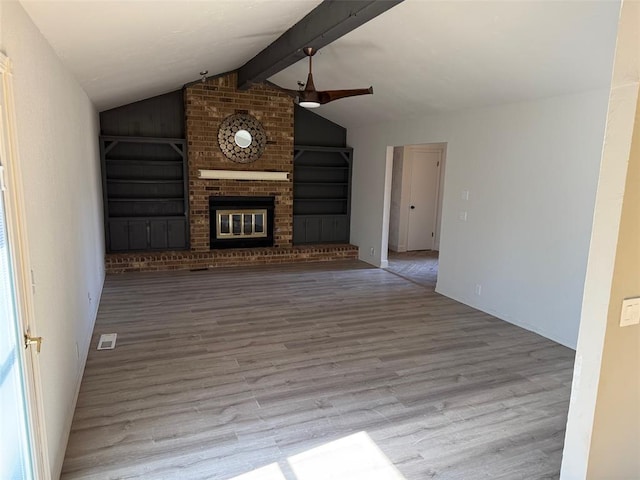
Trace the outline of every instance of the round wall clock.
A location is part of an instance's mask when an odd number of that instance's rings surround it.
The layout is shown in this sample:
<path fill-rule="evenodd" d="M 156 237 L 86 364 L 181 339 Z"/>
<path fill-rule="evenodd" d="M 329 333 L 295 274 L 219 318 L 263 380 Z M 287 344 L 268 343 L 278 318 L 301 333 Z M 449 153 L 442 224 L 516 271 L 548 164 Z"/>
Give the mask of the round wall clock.
<path fill-rule="evenodd" d="M 260 122 L 254 117 L 248 114 L 235 114 L 227 117 L 222 121 L 218 134 L 218 141 L 220 148 L 225 156 L 231 160 L 238 163 L 250 163 L 256 161 L 262 154 L 264 150 L 266 142 L 266 134 Z"/>

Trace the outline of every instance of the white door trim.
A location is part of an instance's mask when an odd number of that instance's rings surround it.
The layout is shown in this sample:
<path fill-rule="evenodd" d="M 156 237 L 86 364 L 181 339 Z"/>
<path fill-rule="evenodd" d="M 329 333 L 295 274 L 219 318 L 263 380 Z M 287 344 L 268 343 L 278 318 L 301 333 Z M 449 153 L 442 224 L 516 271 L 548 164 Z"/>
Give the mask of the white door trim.
<path fill-rule="evenodd" d="M 12 264 L 15 280 L 17 312 L 22 324 L 23 333 L 28 327 L 32 336 L 38 336 L 35 320 L 31 273 L 24 208 L 24 200 L 17 142 L 15 112 L 12 83 L 12 62 L 7 56 L 0 52 L 0 113 L 0 154 L 3 163 L 6 188 L 5 193 L 5 201 L 7 233 L 12 250 Z M 27 378 L 25 384 L 33 454 L 35 478 L 45 480 L 51 479 L 44 421 L 44 412 L 42 400 L 42 390 L 38 355 L 35 348 L 31 347 L 22 351 Z"/>

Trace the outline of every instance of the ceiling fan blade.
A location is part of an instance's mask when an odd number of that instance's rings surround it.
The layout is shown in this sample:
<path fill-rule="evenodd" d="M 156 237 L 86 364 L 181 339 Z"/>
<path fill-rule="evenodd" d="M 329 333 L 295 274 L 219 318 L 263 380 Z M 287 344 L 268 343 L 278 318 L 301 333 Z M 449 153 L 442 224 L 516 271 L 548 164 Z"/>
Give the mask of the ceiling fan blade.
<path fill-rule="evenodd" d="M 325 104 L 332 101 L 343 98 L 362 95 L 373 94 L 373 87 L 361 89 L 332 90 L 330 91 L 319 91 L 317 92 L 320 104 Z"/>

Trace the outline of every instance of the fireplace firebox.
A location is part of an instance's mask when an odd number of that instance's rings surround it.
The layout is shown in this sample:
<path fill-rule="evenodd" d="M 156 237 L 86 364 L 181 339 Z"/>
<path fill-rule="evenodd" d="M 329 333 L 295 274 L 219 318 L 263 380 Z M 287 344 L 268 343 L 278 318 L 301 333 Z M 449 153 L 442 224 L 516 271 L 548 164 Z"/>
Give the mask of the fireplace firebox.
<path fill-rule="evenodd" d="M 209 200 L 210 226 L 210 249 L 237 248 L 247 248 L 273 246 L 274 204 L 274 197 L 228 196 L 211 196 Z"/>

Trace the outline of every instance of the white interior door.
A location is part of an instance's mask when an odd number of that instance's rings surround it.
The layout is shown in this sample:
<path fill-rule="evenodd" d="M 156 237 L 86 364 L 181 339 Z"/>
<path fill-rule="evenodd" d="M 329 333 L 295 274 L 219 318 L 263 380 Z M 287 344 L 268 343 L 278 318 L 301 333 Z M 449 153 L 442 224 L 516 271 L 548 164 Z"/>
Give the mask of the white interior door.
<path fill-rule="evenodd" d="M 34 479 L 47 480 L 51 479 L 46 445 L 43 440 L 45 436 L 43 408 L 37 356 L 40 350 L 40 340 L 29 336 L 29 325 L 35 327 L 34 320 L 26 230 L 24 223 L 24 206 L 17 149 L 10 59 L 0 52 L 0 479 L 23 480 Z"/>
<path fill-rule="evenodd" d="M 407 250 L 429 250 L 434 248 L 437 217 L 438 193 L 441 151 L 423 151 L 416 149 L 411 152 L 410 158 L 411 170 L 408 229 L 407 234 Z"/>
<path fill-rule="evenodd" d="M 0 337 L 0 410 L 2 414 L 2 433 L 0 437 L 0 479 L 25 480 L 33 478 L 33 460 L 30 446 L 31 444 L 26 386 L 25 364 L 27 360 L 22 339 L 22 327 L 17 314 L 15 291 L 16 291 L 11 259 L 11 254 L 6 225 L 4 194 L 0 194 L 0 329 L 3 333 Z"/>

